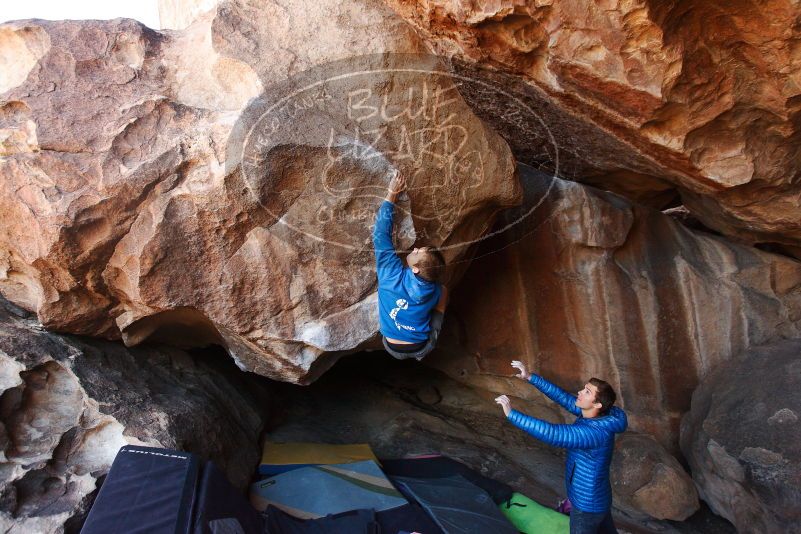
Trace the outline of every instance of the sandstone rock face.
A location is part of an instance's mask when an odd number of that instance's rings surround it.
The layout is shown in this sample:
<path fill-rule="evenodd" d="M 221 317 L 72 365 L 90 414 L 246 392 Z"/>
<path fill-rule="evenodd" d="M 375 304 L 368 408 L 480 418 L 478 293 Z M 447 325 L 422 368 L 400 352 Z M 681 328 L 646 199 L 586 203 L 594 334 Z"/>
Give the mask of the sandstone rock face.
<path fill-rule="evenodd" d="M 86 510 L 98 478 L 105 474 L 121 445 L 136 444 L 189 450 L 220 465 L 233 483 L 242 488 L 248 483 L 258 459 L 258 439 L 264 419 L 242 386 L 217 368 L 195 360 L 181 350 L 164 348 L 126 349 L 116 342 L 88 341 L 45 332 L 38 323 L 21 315 L 21 311 L 0 298 L 0 446 L 0 528 L 4 533 L 62 532 L 63 525 Z"/>
<path fill-rule="evenodd" d="M 691 231 L 665 215 L 589 187 L 553 179 L 523 168 L 521 173 L 526 198 L 523 206 L 504 215 L 499 224 L 521 220 L 514 228 L 486 244 L 455 291 L 440 341 L 442 350 L 428 361 L 457 377 L 484 388 L 530 398 L 534 395 L 526 384 L 504 378 L 513 375 L 510 360 L 521 359 L 534 371 L 574 392 L 592 375 L 610 381 L 629 416 L 630 429 L 653 435 L 671 451 L 676 451 L 681 417 L 689 408 L 692 392 L 710 369 L 748 347 L 784 337 L 797 337 L 801 329 L 801 264 L 788 258 L 729 243 L 724 239 Z"/>
<path fill-rule="evenodd" d="M 795 393 L 801 385 L 801 341 L 795 339 L 751 349 L 717 368 L 705 378 L 692 397 L 692 408 L 682 421 L 681 438 L 682 450 L 690 464 L 694 479 L 702 497 L 716 513 L 728 519 L 742 532 L 784 533 L 801 532 L 801 445 L 798 438 L 801 433 L 801 402 Z"/>
<path fill-rule="evenodd" d="M 160 28 L 163 30 L 181 30 L 186 28 L 192 24 L 195 20 L 207 12 L 215 8 L 219 1 L 217 0 L 159 0 L 158 4 Z"/>
<path fill-rule="evenodd" d="M 411 177 L 410 200 L 399 209 L 399 248 L 419 242 L 446 246 L 449 259 L 464 258 L 468 244 L 488 231 L 496 212 L 519 201 L 520 192 L 509 147 L 472 113 L 447 75 L 426 74 L 441 67 L 436 59 L 426 58 L 414 63 L 424 74 L 400 73 L 398 61 L 384 53 L 417 54 L 424 48 L 409 26 L 381 3 L 369 0 L 351 9 L 333 1 L 281 3 L 243 0 L 221 4 L 180 32 L 155 32 L 131 21 L 93 22 L 16 22 L 0 26 L 0 65 L 9 65 L 0 78 L 0 214 L 0 291 L 17 304 L 36 313 L 48 329 L 123 340 L 131 346 L 148 338 L 186 345 L 221 344 L 247 369 L 281 380 L 308 381 L 341 354 L 370 342 L 377 330 L 371 224 L 392 170 L 398 169 Z M 342 58 L 363 55 L 357 64 Z"/>
<path fill-rule="evenodd" d="M 640 517 L 681 521 L 686 519 L 699 509 L 698 494 L 692 480 L 676 459 L 672 456 L 651 436 L 629 432 L 617 437 L 611 470 L 615 508 L 616 507 L 636 517 Z"/>
<path fill-rule="evenodd" d="M 386 0 L 388 4 L 412 24 L 436 53 L 460 59 L 471 74 L 485 79 L 503 77 L 537 109 L 559 147 L 559 175 L 593 183 L 663 207 L 678 191 L 684 204 L 709 227 L 751 242 L 780 242 L 800 256 L 801 220 L 799 157 L 801 86 L 801 60 L 798 51 L 800 7 L 796 1 L 774 0 L 758 3 L 729 2 L 724 5 L 701 0 L 656 2 L 647 0 L 617 1 L 535 1 Z M 475 100 L 478 109 L 509 141 L 518 160 L 551 168 L 558 162 L 540 149 L 543 144 L 518 120 L 504 119 L 505 100 Z"/>

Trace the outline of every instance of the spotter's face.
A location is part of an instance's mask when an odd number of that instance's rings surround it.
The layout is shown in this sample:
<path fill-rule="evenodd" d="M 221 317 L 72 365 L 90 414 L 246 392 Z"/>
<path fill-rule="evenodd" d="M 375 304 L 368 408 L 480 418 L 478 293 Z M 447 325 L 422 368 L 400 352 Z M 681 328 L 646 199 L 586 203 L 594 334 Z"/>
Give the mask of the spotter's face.
<path fill-rule="evenodd" d="M 596 386 L 587 382 L 582 389 L 577 392 L 577 398 L 575 404 L 577 407 L 583 410 L 589 410 L 595 407 L 599 409 L 601 405 L 595 401 L 598 390 Z"/>

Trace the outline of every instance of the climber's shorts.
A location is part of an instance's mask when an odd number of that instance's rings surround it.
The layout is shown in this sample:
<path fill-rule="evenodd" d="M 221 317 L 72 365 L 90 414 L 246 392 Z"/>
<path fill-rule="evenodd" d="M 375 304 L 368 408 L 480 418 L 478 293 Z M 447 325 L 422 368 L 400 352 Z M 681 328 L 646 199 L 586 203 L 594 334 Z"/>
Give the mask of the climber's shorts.
<path fill-rule="evenodd" d="M 429 337 L 427 341 L 411 344 L 397 344 L 388 342 L 386 338 L 382 336 L 382 340 L 385 350 L 395 358 L 401 360 L 414 358 L 420 360 L 431 352 L 436 346 L 439 334 L 442 327 L 444 316 L 441 312 L 435 311 L 431 315 Z"/>

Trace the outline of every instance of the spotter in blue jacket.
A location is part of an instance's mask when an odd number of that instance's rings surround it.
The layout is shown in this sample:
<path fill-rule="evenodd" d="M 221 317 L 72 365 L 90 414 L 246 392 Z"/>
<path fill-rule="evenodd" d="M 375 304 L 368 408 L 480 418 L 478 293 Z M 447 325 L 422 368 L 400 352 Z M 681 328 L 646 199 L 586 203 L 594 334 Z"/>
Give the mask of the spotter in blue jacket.
<path fill-rule="evenodd" d="M 623 432 L 627 429 L 627 417 L 622 409 L 612 406 L 606 414 L 591 418 L 583 417 L 581 409 L 576 406 L 576 396 L 572 395 L 538 375 L 532 374 L 529 382 L 536 387 L 544 394 L 577 417 L 573 424 L 553 424 L 524 414 L 512 409 L 507 418 L 516 426 L 549 445 L 567 449 L 565 480 L 567 494 L 573 506 L 584 512 L 595 513 L 607 512 L 611 509 L 612 495 L 609 472 L 614 446 L 615 434 Z"/>

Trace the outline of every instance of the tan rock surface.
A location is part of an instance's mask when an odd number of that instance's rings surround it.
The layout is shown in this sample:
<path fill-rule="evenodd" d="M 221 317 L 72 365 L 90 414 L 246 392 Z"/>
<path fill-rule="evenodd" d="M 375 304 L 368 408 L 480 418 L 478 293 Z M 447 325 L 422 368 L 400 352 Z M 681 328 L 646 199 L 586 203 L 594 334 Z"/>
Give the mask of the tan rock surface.
<path fill-rule="evenodd" d="M 219 0 L 158 0 L 158 7 L 160 27 L 163 30 L 181 30 L 187 28 L 198 18 L 209 11 L 213 10 L 219 2 Z"/>
<path fill-rule="evenodd" d="M 521 172 L 526 198 L 520 213 L 536 207 L 529 218 L 496 240 L 485 243 L 455 292 L 440 340 L 443 349 L 427 361 L 452 375 L 483 388 L 531 398 L 530 390 L 507 378 L 514 373 L 509 361 L 521 358 L 532 370 L 570 390 L 577 389 L 592 375 L 611 381 L 629 415 L 630 429 L 652 435 L 672 452 L 677 450 L 680 417 L 689 409 L 692 392 L 713 366 L 756 344 L 801 333 L 801 262 L 730 243 L 725 239 L 691 231 L 664 214 L 633 204 L 618 196 L 574 183 L 552 179 L 524 168 Z M 498 224 L 517 216 L 512 211 Z"/>
<path fill-rule="evenodd" d="M 680 521 L 685 520 L 699 509 L 698 493 L 690 476 L 676 459 L 672 456 L 651 436 L 631 432 L 627 432 L 616 439 L 611 469 L 615 507 L 625 511 L 632 516 Z"/>
<path fill-rule="evenodd" d="M 507 79 L 508 87 L 529 99 L 551 131 L 558 145 L 560 176 L 601 184 L 606 188 L 640 197 L 645 193 L 663 191 L 666 180 L 678 190 L 685 205 L 709 227 L 750 242 L 778 242 L 797 248 L 801 242 L 801 194 L 799 107 L 801 100 L 801 56 L 799 52 L 799 3 L 788 0 L 712 3 L 701 0 L 656 2 L 645 0 L 609 1 L 540 1 L 386 0 L 391 6 L 413 25 L 436 53 L 460 59 L 475 77 Z M 504 118 L 505 102 L 468 98 L 511 144 L 517 160 L 554 167 L 554 155 L 543 158 L 542 142 L 517 121 Z M 671 200 L 664 194 L 657 203 Z"/>
<path fill-rule="evenodd" d="M 241 376 L 233 367 L 213 366 L 174 348 L 156 347 L 127 349 L 119 343 L 62 336 L 44 331 L 38 323 L 0 297 L 0 392 L 4 401 L 0 407 L 0 530 L 11 534 L 60 533 L 71 523 L 73 531 L 90 504 L 99 478 L 106 474 L 119 448 L 127 443 L 187 450 L 220 465 L 234 485 L 245 488 L 258 461 L 258 441 L 267 406 L 259 406 L 248 393 Z"/>
<path fill-rule="evenodd" d="M 321 355 L 351 351 L 374 338 L 377 329 L 371 224 L 393 167 L 411 176 L 410 201 L 399 210 L 400 246 L 410 246 L 415 239 L 449 247 L 445 255 L 462 258 L 467 248 L 458 246 L 484 234 L 498 209 L 518 203 L 520 194 L 508 145 L 472 114 L 447 76 L 396 73 L 398 63 L 389 56 L 368 55 L 357 65 L 346 60 L 356 54 L 417 53 L 424 49 L 407 24 L 379 2 L 367 1 L 356 10 L 332 1 L 276 3 L 242 0 L 214 8 L 181 32 L 154 32 L 132 21 L 90 22 L 16 22 L 0 26 L 0 63 L 14 66 L 2 80 L 0 99 L 0 211 L 0 292 L 37 315 L 47 328 L 138 343 L 148 338 L 187 345 L 215 342 L 224 345 L 242 367 L 282 380 L 304 381 L 334 361 L 330 358 L 311 369 Z M 436 60 L 424 59 L 414 65 L 425 70 L 440 68 Z M 323 105 L 306 105 L 319 96 Z M 376 75 L 352 75 L 365 69 Z"/>

